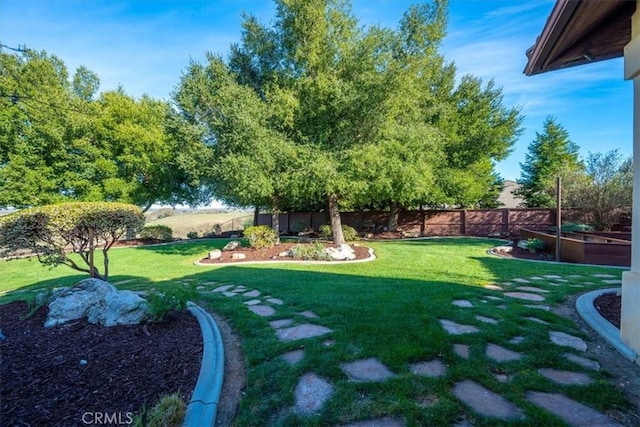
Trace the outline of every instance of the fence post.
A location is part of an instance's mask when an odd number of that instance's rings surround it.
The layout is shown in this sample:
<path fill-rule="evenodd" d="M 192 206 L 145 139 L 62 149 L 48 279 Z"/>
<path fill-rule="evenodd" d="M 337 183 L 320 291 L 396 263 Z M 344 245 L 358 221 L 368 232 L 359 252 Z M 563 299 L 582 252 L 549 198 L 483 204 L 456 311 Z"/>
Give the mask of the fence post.
<path fill-rule="evenodd" d="M 503 234 L 509 234 L 509 218 L 510 210 L 508 209 L 503 209 L 502 212 L 502 225 L 501 229 Z"/>
<path fill-rule="evenodd" d="M 460 227 L 461 235 L 466 236 L 466 209 L 465 209 L 461 211 L 460 222 L 461 222 Z"/>

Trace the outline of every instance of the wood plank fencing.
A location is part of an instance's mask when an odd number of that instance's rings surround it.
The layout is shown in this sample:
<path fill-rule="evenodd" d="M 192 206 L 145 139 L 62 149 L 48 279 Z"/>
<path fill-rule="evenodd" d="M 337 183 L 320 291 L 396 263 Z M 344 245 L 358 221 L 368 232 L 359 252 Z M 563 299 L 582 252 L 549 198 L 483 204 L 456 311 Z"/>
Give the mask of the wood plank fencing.
<path fill-rule="evenodd" d="M 401 211 L 398 218 L 398 229 L 402 231 L 423 236 L 518 236 L 521 228 L 544 230 L 555 225 L 555 209 L 537 209 L 503 208 L 504 209 L 452 210 L 425 210 Z M 329 224 L 328 213 L 307 212 L 282 213 L 279 217 L 280 233 L 293 234 L 306 230 L 312 229 L 317 231 L 323 224 Z M 386 229 L 389 217 L 389 211 L 368 211 L 364 212 L 347 212 L 341 213 L 342 224 L 351 226 L 360 232 L 380 232 Z M 271 214 L 259 214 L 258 225 L 272 225 Z"/>

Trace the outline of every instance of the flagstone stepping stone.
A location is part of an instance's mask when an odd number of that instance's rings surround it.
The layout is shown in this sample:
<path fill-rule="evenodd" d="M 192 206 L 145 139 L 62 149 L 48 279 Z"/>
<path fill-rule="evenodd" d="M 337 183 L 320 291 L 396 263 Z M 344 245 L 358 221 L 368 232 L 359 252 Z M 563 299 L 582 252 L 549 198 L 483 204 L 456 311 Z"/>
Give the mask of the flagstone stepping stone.
<path fill-rule="evenodd" d="M 436 359 L 431 361 L 425 362 L 421 362 L 410 365 L 410 371 L 414 374 L 429 377 L 440 377 L 446 374 L 446 366 L 440 359 Z"/>
<path fill-rule="evenodd" d="M 206 289 L 206 287 L 204 286 L 197 286 L 196 289 L 197 290 L 201 291 L 202 290 Z"/>
<path fill-rule="evenodd" d="M 494 376 L 498 382 L 505 383 L 510 381 L 512 377 L 510 375 L 504 374 L 495 374 Z"/>
<path fill-rule="evenodd" d="M 570 281 L 565 279 L 560 278 L 556 278 L 558 279 L 554 279 L 558 282 L 564 283 L 568 283 Z"/>
<path fill-rule="evenodd" d="M 333 340 L 326 340 L 321 344 L 326 347 L 330 347 L 334 345 L 335 343 L 335 341 Z"/>
<path fill-rule="evenodd" d="M 540 407 L 552 413 L 561 419 L 569 425 L 577 427 L 582 426 L 604 426 L 609 427 L 622 426 L 613 420 L 605 415 L 585 405 L 570 399 L 560 394 L 554 393 L 547 393 L 528 391 L 526 395 L 527 400 Z"/>
<path fill-rule="evenodd" d="M 500 284 L 503 286 L 510 286 L 514 284 L 510 282 L 509 282 L 505 282 Z"/>
<path fill-rule="evenodd" d="M 495 306 L 498 308 L 505 310 L 507 309 L 507 306 L 503 304 L 501 305 Z"/>
<path fill-rule="evenodd" d="M 223 292 L 223 296 L 224 295 L 228 297 L 232 297 L 238 295 L 234 292 L 227 291 Z"/>
<path fill-rule="evenodd" d="M 276 334 L 281 341 L 286 342 L 315 337 L 327 334 L 333 330 L 322 326 L 309 324 L 301 324 L 293 327 L 277 329 Z"/>
<path fill-rule="evenodd" d="M 506 420 L 523 419 L 523 414 L 521 410 L 501 396 L 470 380 L 466 380 L 455 384 L 452 391 L 455 396 L 479 414 L 488 417 L 492 417 Z"/>
<path fill-rule="evenodd" d="M 333 393 L 333 387 L 330 383 L 313 373 L 308 373 L 301 377 L 294 392 L 295 400 L 294 412 L 301 415 L 312 415 L 320 410 Z"/>
<path fill-rule="evenodd" d="M 470 354 L 470 347 L 469 345 L 459 344 L 454 344 L 453 348 L 455 354 L 464 359 L 468 359 Z"/>
<path fill-rule="evenodd" d="M 281 358 L 285 360 L 288 364 L 292 366 L 298 363 L 303 358 L 305 353 L 304 350 L 300 349 L 298 350 L 294 350 L 286 353 L 281 356 Z"/>
<path fill-rule="evenodd" d="M 513 280 L 513 281 L 518 283 L 522 283 L 527 284 L 525 283 L 530 283 L 530 281 L 526 279 L 522 278 L 516 278 L 511 280 Z"/>
<path fill-rule="evenodd" d="M 506 362 L 511 361 L 518 360 L 523 357 L 522 353 L 516 352 L 505 348 L 493 343 L 488 343 L 485 354 L 491 359 L 498 362 Z"/>
<path fill-rule="evenodd" d="M 480 315 L 476 315 L 475 318 L 480 321 L 484 323 L 493 324 L 497 324 L 498 322 L 497 320 L 492 318 Z"/>
<path fill-rule="evenodd" d="M 513 344 L 515 345 L 523 343 L 525 339 L 523 336 L 517 336 L 508 341 L 509 344 Z"/>
<path fill-rule="evenodd" d="M 279 320 L 276 320 L 269 322 L 270 326 L 275 329 L 277 329 L 285 327 L 290 325 L 293 323 L 293 319 L 283 319 Z"/>
<path fill-rule="evenodd" d="M 536 287 L 530 286 L 522 286 L 515 288 L 518 290 L 532 292 L 547 293 L 550 291 Z"/>
<path fill-rule="evenodd" d="M 549 323 L 541 319 L 534 317 L 526 317 L 525 319 L 536 322 L 541 324 L 548 325 Z"/>
<path fill-rule="evenodd" d="M 480 331 L 476 326 L 470 325 L 459 324 L 455 322 L 449 320 L 443 319 L 438 319 L 444 329 L 451 335 L 457 335 L 469 333 L 474 333 Z"/>
<path fill-rule="evenodd" d="M 275 314 L 275 310 L 271 307 L 270 306 L 258 305 L 254 305 L 248 307 L 252 312 L 262 317 L 267 317 L 271 316 Z"/>
<path fill-rule="evenodd" d="M 561 279 L 562 277 L 563 276 L 555 275 L 545 275 L 542 277 L 549 279 Z"/>
<path fill-rule="evenodd" d="M 550 311 L 550 306 L 546 305 L 525 305 L 524 307 L 530 308 L 539 309 L 546 311 Z"/>
<path fill-rule="evenodd" d="M 592 282 L 583 282 L 582 285 L 585 286 L 590 286 L 595 284 Z"/>
<path fill-rule="evenodd" d="M 257 290 L 253 290 L 248 292 L 247 292 L 242 295 L 245 297 L 254 298 L 260 296 L 261 294 L 261 292 Z"/>
<path fill-rule="evenodd" d="M 380 382 L 390 378 L 394 375 L 388 368 L 375 358 L 369 358 L 341 365 L 341 368 L 350 379 L 354 381 Z"/>
<path fill-rule="evenodd" d="M 543 301 L 544 297 L 540 295 L 531 293 L 523 292 L 507 292 L 503 294 L 509 297 L 519 299 L 531 301 Z"/>
<path fill-rule="evenodd" d="M 622 280 L 620 279 L 605 279 L 601 281 L 604 282 L 602 283 L 613 285 L 617 284 L 621 284 L 622 282 Z"/>
<path fill-rule="evenodd" d="M 470 301 L 466 300 L 454 300 L 452 303 L 454 306 L 466 308 L 472 308 L 473 306 L 473 305 Z"/>
<path fill-rule="evenodd" d="M 591 378 L 587 375 L 583 373 L 570 371 L 559 370 L 548 368 L 542 368 L 537 370 L 539 374 L 556 383 L 562 385 L 587 385 L 593 382 Z"/>
<path fill-rule="evenodd" d="M 214 289 L 212 292 L 223 292 L 227 291 L 235 286 L 233 285 L 223 285 Z"/>
<path fill-rule="evenodd" d="M 575 349 L 579 351 L 586 351 L 587 347 L 586 343 L 581 338 L 573 336 L 563 332 L 555 331 L 550 331 L 549 334 L 551 341 L 555 344 L 562 346 L 567 346 Z"/>
<path fill-rule="evenodd" d="M 406 425 L 399 421 L 389 417 L 384 417 L 384 418 L 368 420 L 358 422 L 349 424 L 341 427 L 403 427 Z"/>
<path fill-rule="evenodd" d="M 551 286 L 557 287 L 564 286 L 564 284 L 552 282 L 548 282 L 548 285 Z"/>
<path fill-rule="evenodd" d="M 615 278 L 617 277 L 611 274 L 592 274 L 593 278 L 594 277 L 605 279 L 610 279 Z"/>
<path fill-rule="evenodd" d="M 311 311 L 307 311 L 309 310 L 298 313 L 300 315 L 307 318 L 318 318 L 318 316 L 314 313 Z"/>
<path fill-rule="evenodd" d="M 533 276 L 528 279 L 532 280 L 536 280 L 536 281 L 540 280 L 544 280 L 544 278 L 542 277 L 537 276 Z"/>
<path fill-rule="evenodd" d="M 251 300 L 244 302 L 244 304 L 249 306 L 261 304 L 261 300 L 257 299 L 252 299 L 254 300 Z"/>
<path fill-rule="evenodd" d="M 484 285 L 484 288 L 491 290 L 503 291 L 503 288 L 497 285 L 490 284 L 488 285 Z"/>
<path fill-rule="evenodd" d="M 246 292 L 247 290 L 248 289 L 244 286 L 239 286 L 232 290 L 235 292 Z"/>
<path fill-rule="evenodd" d="M 567 277 L 572 278 L 581 278 L 584 276 L 578 275 L 577 275 L 573 274 L 575 275 L 570 275 Z"/>
<path fill-rule="evenodd" d="M 283 304 L 283 300 L 276 298 L 267 298 L 266 301 L 272 304 L 277 305 L 281 305 Z"/>
<path fill-rule="evenodd" d="M 579 365 L 587 369 L 595 370 L 596 371 L 600 370 L 600 366 L 599 363 L 593 360 L 578 356 L 574 354 L 570 353 L 564 353 L 563 355 L 566 359 Z"/>
<path fill-rule="evenodd" d="M 498 301 L 502 300 L 502 298 L 495 296 L 489 295 L 485 297 L 488 299 Z"/>

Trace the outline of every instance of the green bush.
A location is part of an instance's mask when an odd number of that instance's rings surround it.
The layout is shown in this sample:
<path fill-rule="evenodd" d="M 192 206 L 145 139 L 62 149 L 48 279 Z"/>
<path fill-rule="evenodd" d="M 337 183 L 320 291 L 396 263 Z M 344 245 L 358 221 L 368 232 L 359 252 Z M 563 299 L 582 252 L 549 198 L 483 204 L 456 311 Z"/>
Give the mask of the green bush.
<path fill-rule="evenodd" d="M 529 238 L 531 239 L 527 239 L 526 246 L 528 250 L 532 253 L 536 253 L 544 250 L 546 246 L 546 244 L 541 240 L 537 238 Z"/>
<path fill-rule="evenodd" d="M 249 227 L 244 230 L 244 237 L 249 241 L 249 245 L 254 249 L 271 248 L 276 244 L 278 237 L 277 233 L 271 228 L 267 226 L 261 225 L 263 226 L 253 226 Z"/>
<path fill-rule="evenodd" d="M 187 238 L 192 239 L 197 239 L 199 237 L 199 233 L 196 231 L 191 231 L 187 233 Z"/>
<path fill-rule="evenodd" d="M 186 405 L 180 397 L 178 393 L 163 396 L 155 406 L 149 411 L 143 410 L 141 414 L 137 415 L 134 419 L 132 425 L 135 427 L 176 427 L 182 426 L 186 415 Z"/>
<path fill-rule="evenodd" d="M 311 244 L 298 244 L 292 247 L 290 250 L 292 257 L 299 258 L 306 260 L 325 261 L 331 261 L 332 257 L 326 252 L 323 244 L 319 242 L 315 242 Z"/>
<path fill-rule="evenodd" d="M 359 237 L 357 232 L 354 228 L 347 225 L 342 225 L 343 235 L 346 241 L 358 240 Z M 320 228 L 320 236 L 325 239 L 332 240 L 332 226 L 324 224 Z"/>
<path fill-rule="evenodd" d="M 152 239 L 156 240 L 169 241 L 173 240 L 172 230 L 171 227 L 164 225 L 155 225 L 151 226 L 146 226 L 141 230 L 140 235 L 140 239 Z"/>
<path fill-rule="evenodd" d="M 162 322 L 168 314 L 172 312 L 181 311 L 185 309 L 189 300 L 192 296 L 192 292 L 183 287 L 178 287 L 166 292 L 158 292 L 152 289 L 145 298 L 148 303 L 148 311 L 152 322 Z"/>
<path fill-rule="evenodd" d="M 594 229 L 593 227 L 587 224 L 579 223 L 566 223 L 561 226 L 561 231 L 569 233 L 574 232 L 580 232 L 593 231 Z M 552 231 L 556 231 L 557 227 L 554 226 L 550 228 Z"/>

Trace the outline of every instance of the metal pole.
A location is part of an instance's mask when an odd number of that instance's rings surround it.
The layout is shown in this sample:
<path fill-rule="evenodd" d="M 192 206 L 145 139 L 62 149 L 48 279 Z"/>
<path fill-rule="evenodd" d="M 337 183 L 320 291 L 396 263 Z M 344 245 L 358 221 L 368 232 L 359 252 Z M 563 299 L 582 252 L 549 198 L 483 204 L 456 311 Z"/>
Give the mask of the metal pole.
<path fill-rule="evenodd" d="M 561 191 L 562 187 L 561 182 L 561 177 L 558 175 L 556 185 L 557 200 L 556 219 L 556 261 L 560 263 L 561 257 L 561 226 L 562 222 L 561 217 Z"/>

